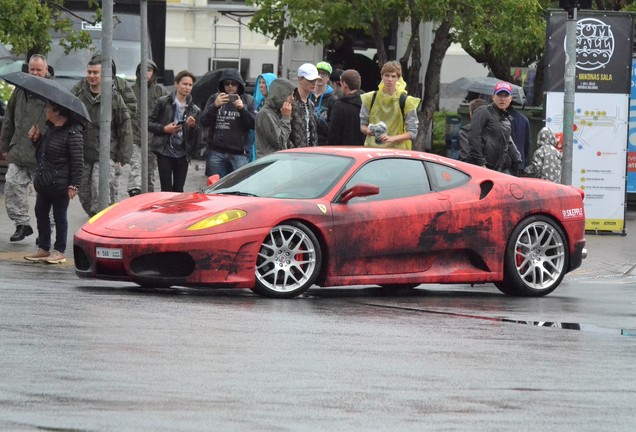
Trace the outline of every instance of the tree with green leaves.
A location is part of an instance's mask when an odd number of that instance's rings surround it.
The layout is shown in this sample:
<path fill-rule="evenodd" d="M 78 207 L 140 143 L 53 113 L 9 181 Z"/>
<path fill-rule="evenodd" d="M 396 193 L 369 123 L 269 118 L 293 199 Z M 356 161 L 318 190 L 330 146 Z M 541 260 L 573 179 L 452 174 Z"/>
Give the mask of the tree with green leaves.
<path fill-rule="evenodd" d="M 51 39 L 50 30 L 60 32 L 63 36 L 61 43 L 66 53 L 77 48 L 84 48 L 91 45 L 91 39 L 87 31 L 73 31 L 71 17 L 72 13 L 65 8 L 63 0 L 0 0 L 0 43 L 10 46 L 15 54 L 26 54 L 36 52 L 45 54 L 50 51 Z M 95 9 L 95 21 L 102 20 L 98 0 L 85 0 L 88 6 Z"/>
<path fill-rule="evenodd" d="M 421 81 L 420 72 L 422 54 L 419 33 L 420 23 L 434 22 L 433 38 L 423 80 L 423 96 L 420 130 L 414 148 L 421 149 L 428 148 L 428 140 L 433 114 L 439 106 L 441 67 L 448 47 L 454 42 L 461 44 L 465 51 L 478 62 L 487 66 L 493 75 L 503 80 L 512 81 L 512 71 L 514 67 L 536 66 L 535 95 L 542 95 L 543 72 L 542 68 L 546 26 L 545 15 L 548 8 L 559 8 L 559 2 L 551 0 L 327 0 L 318 3 L 307 0 L 246 0 L 260 9 L 251 20 L 250 28 L 272 36 L 279 47 L 288 38 L 303 37 L 309 44 L 316 43 L 327 44 L 347 30 L 362 30 L 375 41 L 380 66 L 388 59 L 385 40 L 395 21 L 409 22 L 408 43 L 405 53 L 398 53 L 408 90 L 418 89 Z M 631 0 L 595 0 L 596 9 L 622 10 L 626 7 L 636 8 Z"/>

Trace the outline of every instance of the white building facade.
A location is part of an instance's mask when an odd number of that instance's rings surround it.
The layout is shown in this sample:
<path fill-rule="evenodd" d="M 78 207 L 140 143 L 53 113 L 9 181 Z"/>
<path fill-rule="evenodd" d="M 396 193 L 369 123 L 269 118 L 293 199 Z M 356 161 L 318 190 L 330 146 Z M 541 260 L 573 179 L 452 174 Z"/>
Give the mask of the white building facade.
<path fill-rule="evenodd" d="M 247 26 L 256 8 L 246 5 L 244 0 L 167 0 L 167 15 L 165 68 L 177 71 L 187 69 L 196 75 L 201 75 L 210 70 L 225 67 L 240 67 L 242 74 L 247 81 L 254 81 L 261 72 L 278 72 L 279 50 L 269 37 L 249 30 Z M 442 66 L 440 108 L 455 110 L 464 95 L 447 91 L 447 84 L 462 76 L 486 76 L 488 72 L 487 68 L 477 63 L 455 43 L 449 48 Z M 305 61 L 319 61 L 322 53 L 322 48 L 296 41 L 288 41 L 281 54 L 282 76 L 294 80 L 296 68 Z M 420 26 L 420 38 L 423 50 L 422 56 L 423 66 L 419 76 L 424 76 L 434 29 L 432 23 L 425 23 Z M 396 50 L 398 57 L 405 51 L 411 26 L 407 23 L 399 26 Z"/>

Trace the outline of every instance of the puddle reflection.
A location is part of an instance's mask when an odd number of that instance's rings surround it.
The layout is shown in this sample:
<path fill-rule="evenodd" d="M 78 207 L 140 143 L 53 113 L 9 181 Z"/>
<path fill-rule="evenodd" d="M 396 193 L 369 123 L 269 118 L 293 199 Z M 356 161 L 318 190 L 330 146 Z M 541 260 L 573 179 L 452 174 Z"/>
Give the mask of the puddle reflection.
<path fill-rule="evenodd" d="M 562 322 L 525 321 L 519 320 L 513 320 L 504 318 L 500 321 L 505 322 L 523 324 L 541 327 L 548 327 L 572 330 L 586 331 L 598 333 L 610 334 L 636 337 L 636 329 L 619 329 L 605 328 L 591 324 L 570 323 Z"/>

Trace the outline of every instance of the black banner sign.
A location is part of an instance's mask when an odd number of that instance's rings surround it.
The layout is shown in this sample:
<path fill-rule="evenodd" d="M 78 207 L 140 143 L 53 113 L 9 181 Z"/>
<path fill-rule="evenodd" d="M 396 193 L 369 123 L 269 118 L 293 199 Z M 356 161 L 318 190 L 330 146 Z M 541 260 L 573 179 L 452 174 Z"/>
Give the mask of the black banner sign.
<path fill-rule="evenodd" d="M 577 19 L 576 66 L 576 93 L 630 94 L 631 84 L 631 69 L 633 17 L 626 13 L 616 13 L 612 14 L 596 11 L 579 11 Z M 547 30 L 545 92 L 564 92 L 566 19 L 568 15 L 563 11 L 550 11 L 548 15 Z"/>

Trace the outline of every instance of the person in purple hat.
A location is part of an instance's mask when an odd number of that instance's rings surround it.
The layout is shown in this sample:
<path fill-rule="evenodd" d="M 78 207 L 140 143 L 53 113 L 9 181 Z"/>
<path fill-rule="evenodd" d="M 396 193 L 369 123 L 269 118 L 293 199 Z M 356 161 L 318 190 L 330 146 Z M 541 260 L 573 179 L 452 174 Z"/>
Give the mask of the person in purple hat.
<path fill-rule="evenodd" d="M 472 163 L 498 171 L 516 175 L 521 162 L 521 156 L 511 137 L 511 124 L 508 110 L 512 101 L 512 84 L 502 81 L 495 85 L 492 97 L 493 102 L 484 108 L 476 110 L 471 121 L 471 129 L 469 133 L 469 140 Z"/>

